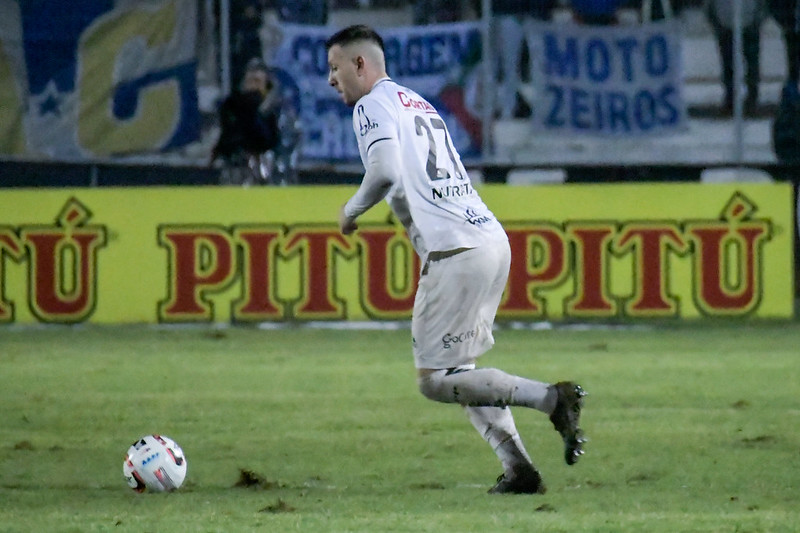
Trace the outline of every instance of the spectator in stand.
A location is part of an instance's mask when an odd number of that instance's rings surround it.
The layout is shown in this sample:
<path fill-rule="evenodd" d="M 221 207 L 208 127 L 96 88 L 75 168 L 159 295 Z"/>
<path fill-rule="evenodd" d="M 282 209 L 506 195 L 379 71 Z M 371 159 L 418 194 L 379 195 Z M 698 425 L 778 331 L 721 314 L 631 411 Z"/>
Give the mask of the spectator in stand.
<path fill-rule="evenodd" d="M 786 51 L 787 67 L 787 85 L 797 88 L 800 78 L 800 3 L 796 0 L 768 0 L 768 4 L 769 12 L 781 28 Z"/>
<path fill-rule="evenodd" d="M 765 13 L 764 0 L 741 0 L 741 13 L 743 52 L 746 72 L 745 79 L 747 94 L 744 105 L 744 112 L 748 115 L 755 114 L 758 104 L 760 76 L 760 29 Z M 724 114 L 730 114 L 733 109 L 734 99 L 734 77 L 733 65 L 734 57 L 733 40 L 734 18 L 734 8 L 732 0 L 709 0 L 706 7 L 707 15 L 715 34 L 718 45 L 722 69 L 722 80 L 724 91 L 723 110 Z"/>
<path fill-rule="evenodd" d="M 617 23 L 617 12 L 623 5 L 623 0 L 570 0 L 570 4 L 574 19 L 579 23 L 590 25 L 612 25 Z"/>
<path fill-rule="evenodd" d="M 240 80 L 244 75 L 249 58 L 262 57 L 262 43 L 260 37 L 260 30 L 262 23 L 262 6 L 260 0 L 231 0 L 230 11 L 231 57 L 231 75 L 233 80 Z"/>
<path fill-rule="evenodd" d="M 328 7 L 328 0 L 277 0 L 276 5 L 279 21 L 286 23 L 313 25 L 326 25 L 328 21 L 329 10 Z"/>
<path fill-rule="evenodd" d="M 253 58 L 248 62 L 240 87 L 224 100 L 220 109 L 220 135 L 213 149 L 209 164 L 222 159 L 224 167 L 223 182 L 239 184 L 271 183 L 275 155 L 274 151 L 280 142 L 279 119 L 280 101 L 279 90 L 271 78 L 267 66 L 260 58 Z"/>

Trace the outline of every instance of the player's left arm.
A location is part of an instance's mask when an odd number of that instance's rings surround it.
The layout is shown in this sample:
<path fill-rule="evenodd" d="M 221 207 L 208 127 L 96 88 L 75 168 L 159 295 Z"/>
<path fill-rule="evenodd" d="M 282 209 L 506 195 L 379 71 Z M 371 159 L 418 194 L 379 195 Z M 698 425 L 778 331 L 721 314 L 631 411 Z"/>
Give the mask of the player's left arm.
<path fill-rule="evenodd" d="M 396 139 L 383 139 L 372 145 L 368 151 L 366 171 L 358 191 L 344 205 L 340 211 L 339 224 L 341 232 L 346 235 L 351 233 L 357 229 L 356 219 L 362 214 L 382 200 L 386 195 L 393 184 L 399 181 L 402 164 L 400 156 L 400 145 Z"/>

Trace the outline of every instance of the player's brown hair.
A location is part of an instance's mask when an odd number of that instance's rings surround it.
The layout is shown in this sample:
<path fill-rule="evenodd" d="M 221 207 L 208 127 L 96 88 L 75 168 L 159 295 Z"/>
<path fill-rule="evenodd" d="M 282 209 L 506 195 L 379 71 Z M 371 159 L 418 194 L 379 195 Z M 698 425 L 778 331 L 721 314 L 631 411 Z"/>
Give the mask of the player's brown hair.
<path fill-rule="evenodd" d="M 380 35 L 373 29 L 366 25 L 360 24 L 347 27 L 339 31 L 330 37 L 325 44 L 327 51 L 335 45 L 344 46 L 359 41 L 368 41 L 377 44 L 381 50 L 385 52 L 384 43 Z"/>

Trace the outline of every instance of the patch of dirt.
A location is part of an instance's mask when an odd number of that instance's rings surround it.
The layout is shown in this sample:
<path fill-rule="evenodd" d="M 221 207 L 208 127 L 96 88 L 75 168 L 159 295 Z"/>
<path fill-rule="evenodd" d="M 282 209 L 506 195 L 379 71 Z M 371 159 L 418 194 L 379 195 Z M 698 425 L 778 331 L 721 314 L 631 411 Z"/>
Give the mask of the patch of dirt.
<path fill-rule="evenodd" d="M 259 510 L 259 512 L 270 513 L 278 513 L 293 512 L 297 509 L 281 499 L 278 499 L 275 503 L 267 506 Z"/>
<path fill-rule="evenodd" d="M 280 483 L 268 479 L 256 472 L 248 469 L 240 469 L 240 475 L 238 481 L 232 486 L 235 488 L 251 488 L 267 490 L 278 488 L 280 487 Z"/>

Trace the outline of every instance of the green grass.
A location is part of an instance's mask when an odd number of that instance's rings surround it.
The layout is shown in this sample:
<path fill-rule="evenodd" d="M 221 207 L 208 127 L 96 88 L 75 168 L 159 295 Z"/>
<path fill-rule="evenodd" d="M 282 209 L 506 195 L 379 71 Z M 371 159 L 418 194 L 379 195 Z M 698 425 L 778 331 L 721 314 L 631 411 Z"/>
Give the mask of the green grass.
<path fill-rule="evenodd" d="M 490 496 L 485 493 L 500 472 L 499 463 L 458 406 L 432 403 L 417 393 L 408 331 L 338 331 L 304 328 L 278 330 L 126 327 L 0 328 L 0 531 L 307 532 L 625 531 L 648 532 L 730 531 L 763 532 L 797 531 L 800 523 L 800 323 L 702 324 L 603 330 L 558 329 L 546 331 L 498 330 L 497 345 L 480 363 L 544 381 L 576 379 L 589 391 L 582 424 L 590 440 L 583 460 L 570 468 L 563 463 L 560 439 L 542 413 L 516 408 L 517 425 L 550 490 L 544 496 Z M 121 472 L 123 454 L 134 439 L 151 431 L 166 434 L 182 445 L 188 460 L 188 477 L 180 491 L 170 494 L 136 494 L 127 488 Z M 258 472 L 268 483 L 258 488 L 234 488 L 242 468 Z"/>

